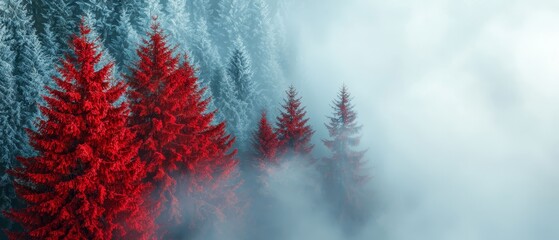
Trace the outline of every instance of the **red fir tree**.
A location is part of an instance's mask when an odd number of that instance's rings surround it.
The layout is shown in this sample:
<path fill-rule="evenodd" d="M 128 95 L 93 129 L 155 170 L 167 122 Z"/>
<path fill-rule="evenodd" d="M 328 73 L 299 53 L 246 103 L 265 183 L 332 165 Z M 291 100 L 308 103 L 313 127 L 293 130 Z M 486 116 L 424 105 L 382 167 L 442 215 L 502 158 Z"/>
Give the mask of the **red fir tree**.
<path fill-rule="evenodd" d="M 46 105 L 39 107 L 45 118 L 38 121 L 38 132 L 29 131 L 32 146 L 38 153 L 36 157 L 18 159 L 24 167 L 15 169 L 12 173 L 19 181 L 14 182 L 18 196 L 28 204 L 22 209 L 10 211 L 7 215 L 23 227 L 25 233 L 10 233 L 11 239 L 149 239 L 154 222 L 141 210 L 142 199 L 140 195 L 144 190 L 141 180 L 143 166 L 136 156 L 138 147 L 132 144 L 134 134 L 125 126 L 128 112 L 126 104 L 114 105 L 125 91 L 125 85 L 110 86 L 110 74 L 113 68 L 113 63 L 103 66 L 98 66 L 102 53 L 98 53 L 96 43 L 87 39 L 90 29 L 82 24 L 80 28 L 80 35 L 72 37 L 71 46 L 72 54 L 63 59 L 58 71 L 62 78 L 53 77 L 59 89 L 48 89 L 51 96 L 45 97 Z"/>
<path fill-rule="evenodd" d="M 139 151 L 140 158 L 146 163 L 147 181 L 154 184 L 148 202 L 148 206 L 153 216 L 164 215 L 167 219 L 163 220 L 159 219 L 158 224 L 167 225 L 171 222 L 178 223 L 179 219 L 179 202 L 176 196 L 176 178 L 173 174 L 178 168 L 177 164 L 182 161 L 181 148 L 186 149 L 185 143 L 180 143 L 176 146 L 178 136 L 183 125 L 177 122 L 177 115 L 181 114 L 185 104 L 183 92 L 188 79 L 182 78 L 176 78 L 179 59 L 172 56 L 172 51 L 167 45 L 158 25 L 154 25 L 148 39 L 144 40 L 143 44 L 137 52 L 140 60 L 131 71 L 131 75 L 127 77 L 130 86 L 129 97 L 131 112 L 129 123 L 138 140 L 141 144 Z"/>
<path fill-rule="evenodd" d="M 291 86 L 287 92 L 287 98 L 282 106 L 283 110 L 277 120 L 277 128 L 276 132 L 279 142 L 279 149 L 283 156 L 297 156 L 308 157 L 314 147 L 310 142 L 314 132 L 307 123 L 309 119 L 305 117 L 306 113 L 305 109 L 301 105 L 300 98 L 297 97 L 297 92 L 293 86 Z"/>
<path fill-rule="evenodd" d="M 326 147 L 332 152 L 332 156 L 323 160 L 326 181 L 325 186 L 325 192 L 329 194 L 328 199 L 333 202 L 336 213 L 340 218 L 355 218 L 360 212 L 360 194 L 364 183 L 368 180 L 368 176 L 363 172 L 363 158 L 365 151 L 358 151 L 351 149 L 359 145 L 360 139 L 359 133 L 361 128 L 356 122 L 357 115 L 353 109 L 349 92 L 344 85 L 340 91 L 338 99 L 334 101 L 333 106 L 334 111 L 333 116 L 329 117 L 330 121 L 326 126 L 329 133 L 330 139 L 323 141 Z"/>
<path fill-rule="evenodd" d="M 129 123 L 136 135 L 138 141 L 142 142 L 139 151 L 140 158 L 147 164 L 147 174 L 146 181 L 153 183 L 148 206 L 153 216 L 157 217 L 161 237 L 182 222 L 182 212 L 187 210 L 181 208 L 179 201 L 185 196 L 204 191 L 208 188 L 217 189 L 216 184 L 229 180 L 238 163 L 234 158 L 236 151 L 230 151 L 234 139 L 225 133 L 225 124 L 212 125 L 214 113 L 206 113 L 210 99 L 202 99 L 206 88 L 199 88 L 194 70 L 188 63 L 187 59 L 181 62 L 179 56 L 173 56 L 173 49 L 167 45 L 165 36 L 157 23 L 152 26 L 147 38 L 137 52 L 140 59 L 131 70 L 129 98 L 132 112 Z M 229 203 L 235 200 L 234 188 L 222 192 Z M 213 214 L 221 215 L 220 209 L 215 206 Z M 202 203 L 188 203 L 189 206 L 197 206 Z M 209 200 L 205 199 L 204 204 L 208 204 Z"/>
<path fill-rule="evenodd" d="M 266 170 L 269 165 L 274 165 L 278 163 L 277 154 L 277 150 L 279 143 L 277 136 L 267 118 L 266 112 L 263 112 L 260 120 L 258 126 L 258 130 L 254 133 L 253 138 L 253 159 L 256 160 L 256 164 L 260 170 Z"/>

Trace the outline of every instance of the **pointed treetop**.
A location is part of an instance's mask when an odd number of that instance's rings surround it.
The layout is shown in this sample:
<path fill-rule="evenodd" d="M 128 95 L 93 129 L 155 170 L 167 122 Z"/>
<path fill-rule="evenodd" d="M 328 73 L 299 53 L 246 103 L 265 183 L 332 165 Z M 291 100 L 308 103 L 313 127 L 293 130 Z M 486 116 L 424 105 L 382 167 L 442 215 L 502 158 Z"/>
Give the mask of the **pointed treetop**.
<path fill-rule="evenodd" d="M 351 98 L 347 88 L 344 84 L 340 90 L 338 97 L 334 102 L 333 107 L 333 114 L 330 118 L 330 122 L 326 124 L 330 138 L 322 140 L 327 148 L 331 152 L 331 156 L 324 158 L 321 163 L 325 181 L 324 186 L 328 186 L 325 190 L 327 197 L 332 204 L 334 212 L 342 218 L 358 218 L 361 214 L 361 210 L 363 206 L 361 200 L 364 192 L 363 185 L 369 178 L 369 176 L 364 168 L 365 162 L 363 158 L 366 151 L 359 151 L 352 148 L 358 146 L 360 139 L 359 132 L 361 128 L 356 122 L 356 114 L 351 103 Z"/>
<path fill-rule="evenodd" d="M 261 170 L 264 170 L 269 167 L 270 164 L 277 164 L 278 160 L 276 155 L 279 142 L 272 126 L 268 121 L 266 111 L 263 111 L 259 122 L 257 130 L 253 136 L 252 142 L 254 150 L 253 151 L 253 156 L 257 161 L 256 163 Z"/>
<path fill-rule="evenodd" d="M 330 122 L 326 125 L 329 131 L 331 137 L 349 137 L 360 130 L 362 128 L 357 125 L 356 121 L 357 115 L 355 112 L 351 103 L 351 97 L 346 85 L 344 84 L 341 88 L 338 94 L 338 99 L 335 100 L 332 107 L 334 111 L 334 115 L 329 118 Z"/>
<path fill-rule="evenodd" d="M 159 17 L 162 16 L 161 5 L 160 1 L 158 0 L 146 0 L 146 4 L 144 9 L 143 10 L 143 16 L 142 25 L 145 26 L 141 29 L 150 29 L 146 26 L 152 26 L 153 28 L 153 23 L 156 22 Z"/>
<path fill-rule="evenodd" d="M 253 75 L 250 57 L 248 55 L 242 39 L 239 36 L 235 42 L 230 58 L 229 63 L 227 70 L 229 76 L 233 81 L 235 85 L 238 99 L 239 99 L 247 103 L 251 108 L 255 107 L 256 88 L 255 83 L 252 78 Z M 250 109 L 248 109 L 252 112 L 256 109 Z"/>
<path fill-rule="evenodd" d="M 280 149 L 283 154 L 292 155 L 292 154 L 297 155 L 308 156 L 311 152 L 314 146 L 314 145 L 310 143 L 312 136 L 314 132 L 308 124 L 308 118 L 306 118 L 306 111 L 301 105 L 300 98 L 297 97 L 297 92 L 294 86 L 292 84 L 286 92 L 287 98 L 282 106 L 283 108 L 281 114 L 277 118 L 277 132 L 280 143 Z"/>

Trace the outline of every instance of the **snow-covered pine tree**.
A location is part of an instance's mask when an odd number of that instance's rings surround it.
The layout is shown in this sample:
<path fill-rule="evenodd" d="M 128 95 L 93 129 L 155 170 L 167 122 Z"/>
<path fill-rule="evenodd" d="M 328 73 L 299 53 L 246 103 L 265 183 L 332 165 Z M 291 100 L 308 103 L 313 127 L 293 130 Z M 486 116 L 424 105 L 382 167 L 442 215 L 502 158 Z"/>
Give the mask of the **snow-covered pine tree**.
<path fill-rule="evenodd" d="M 127 9 L 128 12 L 130 17 L 130 22 L 131 24 L 138 34 L 144 34 L 145 32 L 146 27 L 142 24 L 145 5 L 145 0 L 127 0 L 126 2 L 119 4 L 121 5 L 120 9 Z"/>
<path fill-rule="evenodd" d="M 247 7 L 247 32 L 244 32 L 248 44 L 249 42 L 248 49 L 252 58 L 256 62 L 267 60 L 275 55 L 273 51 L 275 51 L 273 31 L 271 24 L 271 18 L 268 6 L 265 0 L 249 0 L 249 3 Z"/>
<path fill-rule="evenodd" d="M 261 111 L 263 106 L 263 100 L 262 96 L 258 90 L 256 84 L 253 79 L 252 63 L 241 38 L 239 36 L 234 43 L 227 68 L 227 73 L 235 87 L 236 97 L 239 102 L 243 103 L 246 109 L 237 109 L 240 110 L 246 110 L 243 112 L 239 112 L 243 122 L 247 122 L 243 125 L 247 127 L 257 122 L 257 117 L 256 113 Z M 251 131 L 248 129 L 241 129 L 242 132 L 246 132 Z"/>
<path fill-rule="evenodd" d="M 243 33 L 246 40 L 247 51 L 250 55 L 254 63 L 253 68 L 255 81 L 260 84 L 262 90 L 267 98 L 266 106 L 273 106 L 280 102 L 281 96 L 277 90 L 285 87 L 283 80 L 283 75 L 278 60 L 276 41 L 272 24 L 272 19 L 270 15 L 266 0 L 250 0 L 247 9 L 247 24 L 246 32 Z"/>
<path fill-rule="evenodd" d="M 216 109 L 215 102 L 215 97 L 213 97 L 213 90 L 211 88 L 212 82 L 219 81 L 215 79 L 220 79 L 224 77 L 220 57 L 215 46 L 211 40 L 205 19 L 202 18 L 195 21 L 192 38 L 192 42 L 190 43 L 189 50 L 190 55 L 189 59 L 194 67 L 197 69 L 196 73 L 200 83 L 201 87 L 205 87 L 209 90 L 205 92 L 204 98 L 212 97 L 213 101 L 211 101 L 208 110 L 212 111 Z M 218 117 L 214 118 L 217 120 Z"/>
<path fill-rule="evenodd" d="M 71 45 L 72 54 L 68 54 L 59 68 L 61 78 L 55 78 L 58 89 L 48 89 L 52 97 L 45 97 L 46 104 L 40 108 L 45 118 L 38 122 L 39 130 L 29 132 L 31 143 L 38 154 L 34 157 L 17 158 L 22 165 L 10 173 L 18 179 L 15 184 L 17 194 L 25 201 L 27 206 L 21 209 L 12 209 L 7 215 L 22 225 L 24 232 L 11 232 L 10 239 L 151 239 L 153 231 L 153 221 L 141 207 L 142 199 L 141 195 L 146 186 L 141 179 L 144 166 L 137 158 L 137 144 L 133 140 L 133 133 L 126 127 L 127 111 L 126 103 L 115 107 L 115 101 L 125 92 L 125 85 L 110 86 L 109 81 L 112 63 L 98 67 L 100 54 L 96 50 L 95 42 L 90 40 L 88 27 L 81 25 L 80 35 L 73 37 Z"/>
<path fill-rule="evenodd" d="M 333 108 L 334 112 L 326 126 L 329 133 L 330 139 L 324 139 L 323 142 L 327 148 L 331 151 L 332 155 L 326 158 L 322 161 L 323 175 L 325 180 L 324 185 L 324 191 L 327 195 L 326 197 L 332 205 L 332 209 L 337 218 L 345 222 L 352 221 L 358 221 L 363 209 L 362 200 L 363 185 L 369 179 L 363 168 L 364 163 L 363 158 L 365 151 L 357 151 L 352 148 L 359 146 L 360 138 L 359 133 L 361 128 L 356 121 L 357 115 L 353 108 L 350 95 L 345 85 L 341 89 L 337 99 L 333 103 Z"/>
<path fill-rule="evenodd" d="M 17 133 L 17 104 L 15 98 L 15 79 L 12 74 L 13 70 L 13 64 L 15 56 L 11 49 L 6 29 L 0 25 L 0 117 L 0 211 L 5 211 L 12 208 L 16 199 L 11 176 L 9 176 L 7 171 L 11 169 L 15 166 L 17 153 L 19 154 L 18 147 L 22 145 L 18 142 Z M 0 218 L 0 227 L 3 229 L 11 229 L 11 221 L 3 215 Z M 0 233 L 0 239 L 4 235 Z"/>
<path fill-rule="evenodd" d="M 210 16 L 209 15 L 210 0 L 193 0 L 191 1 L 187 1 L 187 9 L 189 10 L 189 14 L 191 17 L 191 22 L 200 21 L 201 19 L 205 19 Z"/>
<path fill-rule="evenodd" d="M 13 70 L 13 64 L 15 56 L 11 49 L 10 50 L 8 35 L 5 27 L 0 26 L 0 96 L 2 96 L 0 99 L 0 123 L 0 147 L 3 151 L 0 151 L 0 158 L 2 165 L 0 167 L 11 166 L 17 154 L 17 144 L 13 141 L 16 141 L 15 134 L 17 112 L 15 94 L 15 79 L 12 74 Z M 0 180 L 5 180 L 2 176 Z"/>
<path fill-rule="evenodd" d="M 80 11 L 79 11 L 81 16 L 87 15 L 91 15 L 89 21 L 88 25 L 96 31 L 97 35 L 101 37 L 100 41 L 106 45 L 108 45 L 113 39 L 115 25 L 118 18 L 117 10 L 115 12 L 115 1 L 109 0 L 79 0 L 75 2 Z"/>
<path fill-rule="evenodd" d="M 300 157 L 311 160 L 310 154 L 314 146 L 311 142 L 312 135 L 314 134 L 314 130 L 308 125 L 308 118 L 306 118 L 306 111 L 301 105 L 301 98 L 297 97 L 297 92 L 293 85 L 286 91 L 287 97 L 282 107 L 283 109 L 277 119 L 277 124 L 276 134 L 278 135 L 279 145 L 279 150 L 282 157 Z"/>
<path fill-rule="evenodd" d="M 235 85 L 237 92 L 237 97 L 242 101 L 247 103 L 250 111 L 254 111 L 255 109 L 256 101 L 258 101 L 257 96 L 256 84 L 253 80 L 252 62 L 246 51 L 246 49 L 242 39 L 239 36 L 234 43 L 232 52 L 231 52 L 227 69 L 227 73 L 232 80 Z"/>
<path fill-rule="evenodd" d="M 48 21 L 49 22 L 45 23 L 43 28 L 44 30 L 40 37 L 42 41 L 42 45 L 44 46 L 44 51 L 48 60 L 50 65 L 52 66 L 50 63 L 58 62 L 58 56 L 59 56 L 58 52 L 59 47 L 55 34 L 52 30 L 52 28 L 50 22 Z"/>
<path fill-rule="evenodd" d="M 191 26 L 189 13 L 187 12 L 186 5 L 187 0 L 168 0 L 165 11 L 166 13 L 163 24 L 169 33 L 169 39 L 172 45 L 178 47 L 178 51 L 182 53 L 186 52 L 191 42 L 192 34 L 192 26 Z"/>
<path fill-rule="evenodd" d="M 128 73 L 128 69 L 133 63 L 137 61 L 137 57 L 136 50 L 140 42 L 139 36 L 130 21 L 130 16 L 126 8 L 122 10 L 115 31 L 115 37 L 110 45 L 110 49 L 121 71 L 126 74 Z"/>
<path fill-rule="evenodd" d="M 24 0 L 24 4 L 28 5 L 27 6 L 28 13 L 29 13 L 34 24 L 34 26 L 33 26 L 36 30 L 38 34 L 42 33 L 42 28 L 44 23 L 41 12 L 43 8 L 41 0 Z"/>
<path fill-rule="evenodd" d="M 111 5 L 113 9 L 113 18 L 116 24 L 117 20 L 118 21 L 120 14 L 124 8 L 125 9 L 129 7 L 127 5 L 136 0 L 111 0 Z"/>
<path fill-rule="evenodd" d="M 248 139 L 247 129 L 248 123 L 246 115 L 247 109 L 247 104 L 239 99 L 237 88 L 233 80 L 229 75 L 228 70 L 224 68 L 220 62 L 220 58 L 215 47 L 210 40 L 201 34 L 194 43 L 192 51 L 194 61 L 199 64 L 200 70 L 200 76 L 205 83 L 208 84 L 211 91 L 214 106 L 219 110 L 216 115 L 217 122 L 227 121 L 227 132 L 236 137 L 236 147 L 243 148 Z M 205 34 L 206 26 L 203 19 L 197 27 L 197 33 Z"/>
<path fill-rule="evenodd" d="M 43 30 L 43 34 L 41 36 L 42 41 L 42 45 L 44 49 L 45 57 L 48 66 L 54 66 L 59 60 L 59 46 L 56 40 L 55 34 L 52 30 L 51 26 L 49 22 L 44 24 Z M 47 75 L 52 76 L 58 74 L 54 68 L 47 68 Z M 54 87 L 54 81 L 48 81 L 49 87 Z"/>
<path fill-rule="evenodd" d="M 154 17 L 160 21 L 163 19 L 163 15 L 161 1 L 159 0 L 144 0 L 143 6 L 141 11 L 141 15 L 138 23 L 139 27 L 138 30 L 138 34 L 142 35 L 149 32 L 153 22 Z"/>
<path fill-rule="evenodd" d="M 246 131 L 248 122 L 243 114 L 246 113 L 247 109 L 246 103 L 239 100 L 235 85 L 231 79 L 225 71 L 225 70 L 219 68 L 215 69 L 216 73 L 215 78 L 213 78 L 210 87 L 212 92 L 214 103 L 218 111 L 216 116 L 218 122 L 227 122 L 227 131 L 236 138 L 236 147 L 243 147 L 247 142 L 248 135 Z"/>
<path fill-rule="evenodd" d="M 285 85 L 286 83 L 285 79 L 290 76 L 285 76 L 290 72 L 294 72 L 291 70 L 295 67 L 294 65 L 294 61 L 290 60 L 294 58 L 293 53 L 295 52 L 292 45 L 288 40 L 287 37 L 289 34 L 286 29 L 286 21 L 284 13 L 290 8 L 285 7 L 281 7 L 272 13 L 272 21 L 274 44 L 275 49 L 274 54 L 272 54 L 276 56 L 278 71 L 279 69 L 280 78 L 279 80 L 280 84 Z"/>
<path fill-rule="evenodd" d="M 211 37 L 212 41 L 217 45 L 219 40 L 215 38 L 218 36 L 218 28 L 217 28 L 220 23 L 220 5 L 223 0 L 193 0 L 197 2 L 192 3 L 196 8 L 193 16 L 199 15 L 192 19 L 199 20 L 203 18 L 206 20 L 208 27 L 208 31 Z"/>
<path fill-rule="evenodd" d="M 210 24 L 210 33 L 218 49 L 220 56 L 228 56 L 230 48 L 238 36 L 242 36 L 246 31 L 246 19 L 247 1 L 243 0 L 214 0 L 215 2 L 210 4 L 210 16 L 208 16 Z"/>
<path fill-rule="evenodd" d="M 199 68 L 197 74 L 203 85 L 209 86 L 212 78 L 210 69 L 220 65 L 221 60 L 216 48 L 211 39 L 208 30 L 207 22 L 203 18 L 196 21 L 194 29 L 191 43 L 189 49 L 190 55 L 190 59 L 195 66 Z"/>
<path fill-rule="evenodd" d="M 41 96 L 43 92 L 43 86 L 50 81 L 46 68 L 47 61 L 43 52 L 42 47 L 33 27 L 33 23 L 24 5 L 21 0 L 7 0 L 5 8 L 1 18 L 1 23 L 6 28 L 11 44 L 10 49 L 15 53 L 13 74 L 15 78 L 15 96 L 19 119 L 17 119 L 17 136 L 18 140 L 22 145 L 18 147 L 19 151 L 18 156 L 28 156 L 34 152 L 29 145 L 25 129 L 35 129 L 34 121 L 40 116 L 38 104 L 41 100 Z"/>
<path fill-rule="evenodd" d="M 76 32 L 76 28 L 77 22 L 74 13 L 74 5 L 70 1 L 64 0 L 40 0 L 43 8 L 41 11 L 43 20 L 46 24 L 48 22 L 50 26 L 50 30 L 53 34 L 58 47 L 57 56 L 60 56 L 67 51 L 68 41 L 69 37 Z M 44 44 L 46 43 L 45 39 L 42 39 Z"/>
<path fill-rule="evenodd" d="M 88 36 L 91 41 L 95 41 L 99 52 L 104 53 L 100 57 L 100 61 L 98 66 L 104 66 L 115 62 L 114 58 L 107 49 L 103 43 L 102 38 L 97 31 L 96 25 L 97 26 L 101 25 L 95 18 L 94 14 L 88 10 L 84 10 L 83 23 L 90 28 Z M 111 80 L 113 81 L 122 80 L 118 77 L 120 73 L 119 69 L 114 65 L 111 72 Z M 111 84 L 115 85 L 118 83 L 113 82 Z"/>

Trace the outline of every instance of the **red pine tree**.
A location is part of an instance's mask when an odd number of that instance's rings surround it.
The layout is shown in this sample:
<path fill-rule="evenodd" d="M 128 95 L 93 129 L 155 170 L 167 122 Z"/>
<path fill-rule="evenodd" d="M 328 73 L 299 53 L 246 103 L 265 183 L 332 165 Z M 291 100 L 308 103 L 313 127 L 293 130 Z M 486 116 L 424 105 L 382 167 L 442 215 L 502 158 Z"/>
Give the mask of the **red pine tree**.
<path fill-rule="evenodd" d="M 258 130 L 254 133 L 253 138 L 253 158 L 258 162 L 254 163 L 262 170 L 265 170 L 270 164 L 274 165 L 278 163 L 278 160 L 276 155 L 279 142 L 275 133 L 267 118 L 266 112 L 263 112 L 258 126 Z"/>
<path fill-rule="evenodd" d="M 276 133 L 279 141 L 279 151 L 285 156 L 293 156 L 291 155 L 308 157 L 314 146 L 310 142 L 314 132 L 307 123 L 309 119 L 305 118 L 306 112 L 301 105 L 300 98 L 297 97 L 297 93 L 294 87 L 292 85 L 287 92 L 287 98 L 282 106 L 283 110 L 277 120 L 278 121 Z"/>
<path fill-rule="evenodd" d="M 158 25 L 153 25 L 148 40 L 144 40 L 143 44 L 137 52 L 140 60 L 127 78 L 130 86 L 129 97 L 131 108 L 131 115 L 129 119 L 129 123 L 141 145 L 139 151 L 140 158 L 146 163 L 147 181 L 154 183 L 154 189 L 148 205 L 154 216 L 164 215 L 167 219 L 159 219 L 158 224 L 167 225 L 171 222 L 178 223 L 179 219 L 179 204 L 176 194 L 176 178 L 172 173 L 178 169 L 177 165 L 182 159 L 180 148 L 186 149 L 185 143 L 176 144 L 176 140 L 183 125 L 177 122 L 176 116 L 182 113 L 182 109 L 186 103 L 181 92 L 185 92 L 187 78 L 176 78 L 178 65 L 178 57 L 173 57 L 171 49 L 167 46 Z"/>
<path fill-rule="evenodd" d="M 125 85 L 110 86 L 110 74 L 114 64 L 105 65 L 95 72 L 95 68 L 103 53 L 98 53 L 96 43 L 88 40 L 90 29 L 82 24 L 79 36 L 74 36 L 71 42 L 72 56 L 68 55 L 62 62 L 58 70 L 62 78 L 53 78 L 60 90 L 48 88 L 52 97 L 44 97 L 47 105 L 39 107 L 46 119 L 38 121 L 38 132 L 29 131 L 32 146 L 39 154 L 35 157 L 17 159 L 22 163 L 23 167 L 14 170 L 12 174 L 19 180 L 14 183 L 18 194 L 28 205 L 24 209 L 10 211 L 7 215 L 22 225 L 25 233 L 11 233 L 11 239 L 148 239 L 154 222 L 140 208 L 142 202 L 141 197 L 144 187 L 141 183 L 141 171 L 144 165 L 136 158 L 137 146 L 132 145 L 133 135 L 126 126 L 127 107 L 124 103 L 115 107 L 115 103 L 125 91 Z"/>
<path fill-rule="evenodd" d="M 336 212 L 340 218 L 355 218 L 362 209 L 359 209 L 359 193 L 363 191 L 361 188 L 368 178 L 363 172 L 363 158 L 365 151 L 356 151 L 351 148 L 358 146 L 360 141 L 359 131 L 362 127 L 357 125 L 356 120 L 357 116 L 350 101 L 350 95 L 344 84 L 333 106 L 334 112 L 333 117 L 329 117 L 330 121 L 326 126 L 328 130 L 331 139 L 323 140 L 326 147 L 332 152 L 332 156 L 323 160 L 326 181 L 325 186 L 328 197 L 334 204 Z"/>
<path fill-rule="evenodd" d="M 167 45 L 166 39 L 157 23 L 152 25 L 150 34 L 138 51 L 140 60 L 131 70 L 131 74 L 128 78 L 130 83 L 130 91 L 129 96 L 132 112 L 129 123 L 141 144 L 139 151 L 140 158 L 147 164 L 147 180 L 154 185 L 150 195 L 149 206 L 159 225 L 160 235 L 164 234 L 182 222 L 181 214 L 184 210 L 179 204 L 179 199 L 193 192 L 205 191 L 209 184 L 217 184 L 218 180 L 227 181 L 236 168 L 237 162 L 234 158 L 236 151 L 230 151 L 234 139 L 225 134 L 225 124 L 211 125 L 215 113 L 205 113 L 210 99 L 203 99 L 204 89 L 199 88 L 194 71 L 187 61 L 179 62 L 179 56 L 173 56 L 173 50 Z M 225 193 L 230 203 L 235 199 L 233 189 L 228 189 Z M 180 182 L 186 182 L 188 186 L 180 186 Z"/>

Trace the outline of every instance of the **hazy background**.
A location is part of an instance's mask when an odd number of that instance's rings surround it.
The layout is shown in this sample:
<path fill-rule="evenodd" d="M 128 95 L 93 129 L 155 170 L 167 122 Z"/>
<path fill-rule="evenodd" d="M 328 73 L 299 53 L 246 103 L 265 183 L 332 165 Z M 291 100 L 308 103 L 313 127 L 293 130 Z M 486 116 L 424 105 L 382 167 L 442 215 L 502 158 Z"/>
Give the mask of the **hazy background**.
<path fill-rule="evenodd" d="M 374 217 L 360 236 L 364 239 L 454 239 L 559 239 L 559 68 L 559 1 L 485 1 L 423 1 L 409 0 L 387 1 L 365 0 L 305 0 L 292 2 L 287 20 L 288 40 L 294 49 L 293 63 L 289 78 L 299 89 L 317 132 L 314 138 L 316 144 L 327 135 L 323 124 L 330 113 L 330 104 L 342 83 L 347 84 L 353 95 L 360 122 L 364 125 L 362 146 L 369 149 L 369 156 Z M 336 233 L 326 233 L 322 227 L 310 239 L 328 235 L 334 240 Z"/>

